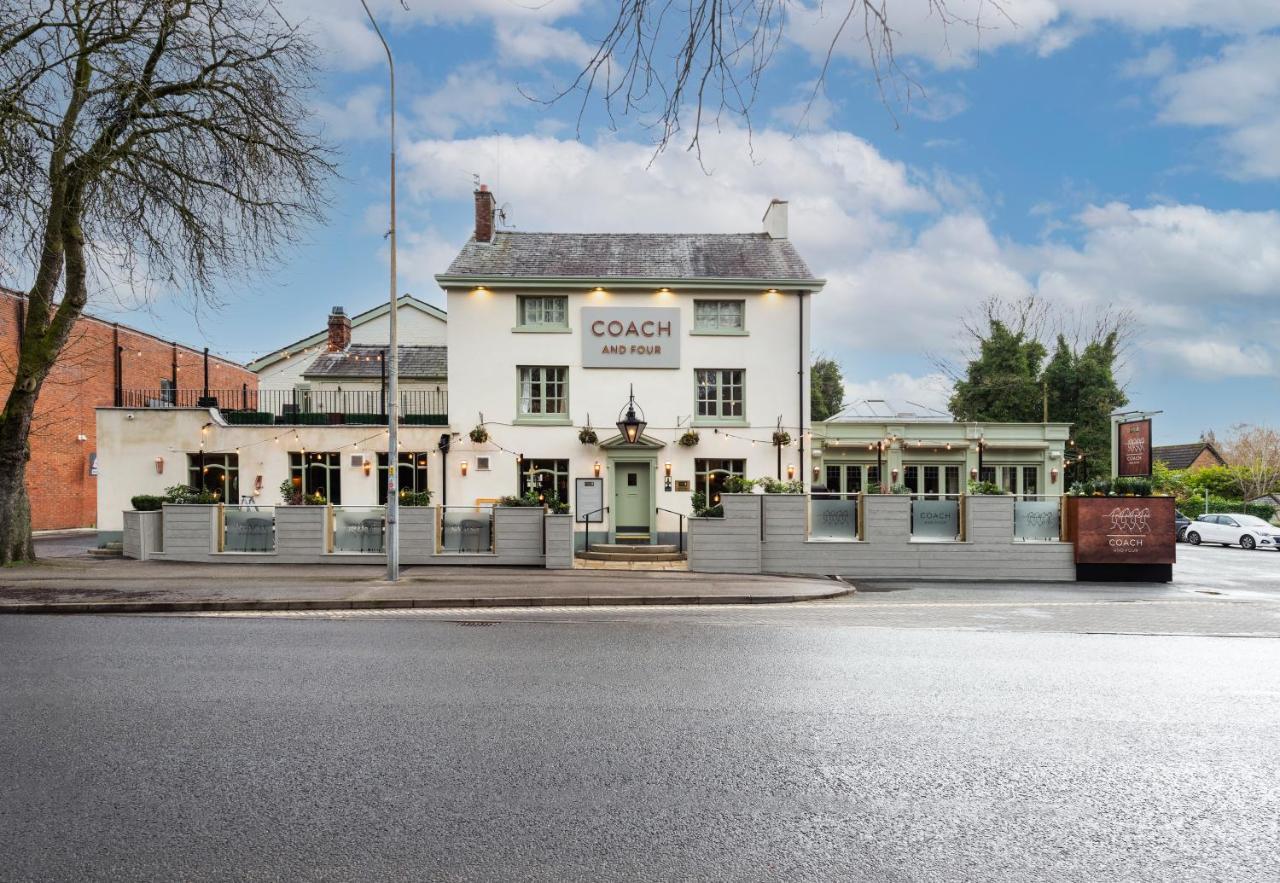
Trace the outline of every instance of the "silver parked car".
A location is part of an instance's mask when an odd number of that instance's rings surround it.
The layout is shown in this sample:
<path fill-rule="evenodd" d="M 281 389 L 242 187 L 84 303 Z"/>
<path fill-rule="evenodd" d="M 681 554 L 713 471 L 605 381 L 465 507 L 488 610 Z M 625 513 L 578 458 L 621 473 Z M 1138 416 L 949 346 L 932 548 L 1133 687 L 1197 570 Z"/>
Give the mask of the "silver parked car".
<path fill-rule="evenodd" d="M 1256 548 L 1280 550 L 1280 528 L 1256 516 L 1234 513 L 1199 515 L 1186 529 L 1186 540 L 1194 546 L 1203 543 L 1219 543 L 1224 546 L 1239 544 L 1243 549 L 1251 550 Z"/>

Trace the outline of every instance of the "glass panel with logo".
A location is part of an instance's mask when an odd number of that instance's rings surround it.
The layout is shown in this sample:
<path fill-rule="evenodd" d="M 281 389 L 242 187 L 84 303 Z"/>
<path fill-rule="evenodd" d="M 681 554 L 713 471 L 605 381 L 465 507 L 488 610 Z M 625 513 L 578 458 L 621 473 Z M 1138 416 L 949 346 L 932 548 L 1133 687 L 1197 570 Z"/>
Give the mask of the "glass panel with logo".
<path fill-rule="evenodd" d="M 913 540 L 930 541 L 954 541 L 959 538 L 960 524 L 959 499 L 914 499 L 911 504 L 911 531 Z"/>
<path fill-rule="evenodd" d="M 528 366 L 519 368 L 520 388 L 519 415 L 526 417 L 563 416 L 568 414 L 567 401 L 567 367 Z"/>
<path fill-rule="evenodd" d="M 1052 541 L 1060 538 L 1060 505 L 1058 499 L 1046 500 L 1037 500 L 1021 499 L 1014 502 L 1014 539 L 1026 541 Z"/>
<path fill-rule="evenodd" d="M 809 539 L 823 541 L 852 541 L 857 539 L 858 497 L 815 496 L 810 500 L 809 523 Z"/>

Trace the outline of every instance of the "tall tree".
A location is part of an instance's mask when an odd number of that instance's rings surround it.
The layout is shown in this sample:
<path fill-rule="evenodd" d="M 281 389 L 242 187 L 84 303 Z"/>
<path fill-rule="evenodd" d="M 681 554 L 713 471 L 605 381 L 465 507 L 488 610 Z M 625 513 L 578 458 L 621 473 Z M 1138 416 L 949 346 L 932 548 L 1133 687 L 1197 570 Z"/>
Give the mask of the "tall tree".
<path fill-rule="evenodd" d="M 980 341 L 977 356 L 969 361 L 965 375 L 957 379 L 949 403 L 949 409 L 958 421 L 1039 422 L 1041 415 L 1041 367 L 1046 354 L 1045 346 L 1025 331 L 1010 329 L 1001 319 L 991 319 L 987 335 Z"/>
<path fill-rule="evenodd" d="M 811 420 L 817 422 L 833 416 L 842 409 L 844 401 L 844 384 L 841 369 L 833 359 L 826 357 L 818 357 L 811 365 Z"/>
<path fill-rule="evenodd" d="M 1240 492 L 1246 501 L 1280 490 L 1280 433 L 1271 427 L 1240 424 L 1235 426 L 1224 448 L 1224 455 L 1236 474 Z"/>
<path fill-rule="evenodd" d="M 1089 341 L 1082 350 L 1074 349 L 1062 333 L 1058 337 L 1054 354 L 1043 372 L 1042 380 L 1049 421 L 1073 423 L 1072 438 L 1085 459 L 1072 475 L 1073 480 L 1106 474 L 1110 468 L 1111 425 L 1110 414 L 1127 404 L 1128 400 L 1115 378 L 1115 367 L 1118 357 L 1119 337 L 1113 330 L 1102 339 Z"/>
<path fill-rule="evenodd" d="M 29 431 L 39 392 L 87 303 L 99 268 L 140 287 L 150 281 L 205 298 L 214 279 L 266 263 L 304 222 L 321 217 L 324 184 L 334 170 L 329 153 L 310 123 L 307 103 L 315 52 L 306 36 L 283 19 L 272 0 L 9 0 L 0 7 L 0 251 L 6 263 L 32 280 L 14 384 L 0 413 L 0 564 L 33 557 L 25 479 Z"/>

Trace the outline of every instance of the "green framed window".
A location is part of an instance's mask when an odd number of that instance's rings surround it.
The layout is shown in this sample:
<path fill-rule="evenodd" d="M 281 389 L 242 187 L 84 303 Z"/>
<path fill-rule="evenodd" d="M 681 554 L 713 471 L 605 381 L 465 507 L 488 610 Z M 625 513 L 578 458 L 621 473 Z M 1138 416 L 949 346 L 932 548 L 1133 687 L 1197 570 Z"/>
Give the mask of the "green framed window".
<path fill-rule="evenodd" d="M 413 453 L 409 452 L 398 452 L 397 487 L 400 491 L 421 492 L 429 490 L 430 457 L 428 452 Z M 387 501 L 387 476 L 389 457 L 387 453 L 377 453 L 378 481 L 378 505 L 385 505 Z"/>
<path fill-rule="evenodd" d="M 694 333 L 711 334 L 745 334 L 745 300 L 694 300 Z"/>
<path fill-rule="evenodd" d="M 290 479 L 295 489 L 300 489 L 304 495 L 322 494 L 330 504 L 341 505 L 341 454 L 337 452 L 290 452 Z"/>
<path fill-rule="evenodd" d="M 542 295 L 530 295 L 517 297 L 517 328 L 521 330 L 568 330 L 568 296 Z"/>
<path fill-rule="evenodd" d="M 564 366 L 523 366 L 518 369 L 519 387 L 518 418 L 530 421 L 564 422 L 568 420 L 568 368 Z"/>
<path fill-rule="evenodd" d="M 698 419 L 710 421 L 741 421 L 744 417 L 744 379 L 745 371 L 741 369 L 697 369 L 695 373 L 696 383 L 696 405 L 695 414 Z"/>
<path fill-rule="evenodd" d="M 238 454 L 188 453 L 188 486 L 197 490 L 214 493 L 221 502 L 239 503 Z"/>
<path fill-rule="evenodd" d="M 745 477 L 745 459 L 712 459 L 696 458 L 695 463 L 695 490 L 704 494 L 708 505 L 714 506 L 720 503 L 725 480 L 732 476 Z"/>
<path fill-rule="evenodd" d="M 523 496 L 531 490 L 536 490 L 543 494 L 554 491 L 560 501 L 569 502 L 569 461 L 565 459 L 526 459 L 517 463 L 518 475 L 518 495 Z"/>

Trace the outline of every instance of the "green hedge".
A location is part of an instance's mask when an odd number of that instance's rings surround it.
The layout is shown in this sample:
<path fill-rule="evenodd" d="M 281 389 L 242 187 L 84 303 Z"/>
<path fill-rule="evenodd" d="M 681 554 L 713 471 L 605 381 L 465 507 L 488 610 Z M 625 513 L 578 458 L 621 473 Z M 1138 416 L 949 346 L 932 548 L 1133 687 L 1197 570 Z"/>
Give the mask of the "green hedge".
<path fill-rule="evenodd" d="M 275 423 L 281 425 L 332 425 L 328 414 L 324 413 L 300 413 L 292 415 L 286 415 L 275 417 Z"/>
<path fill-rule="evenodd" d="M 408 425 L 414 425 L 443 426 L 448 424 L 447 415 L 421 414 L 412 414 L 408 415 L 403 415 L 401 419 L 403 424 Z"/>
<path fill-rule="evenodd" d="M 379 413 L 346 413 L 344 416 L 344 423 L 349 424 L 360 424 L 383 425 L 388 424 L 387 415 Z"/>
<path fill-rule="evenodd" d="M 1241 501 L 1218 497 L 1210 496 L 1208 509 L 1209 513 L 1231 513 L 1248 514 L 1271 522 L 1277 512 L 1274 507 L 1266 504 L 1252 504 Z M 1185 516 L 1193 519 L 1200 515 L 1205 514 L 1205 507 L 1203 498 L 1197 499 L 1193 497 L 1182 505 L 1181 510 Z"/>
<path fill-rule="evenodd" d="M 135 511 L 160 511 L 164 502 L 166 502 L 166 497 L 153 495 L 139 495 L 131 498 L 131 505 Z"/>
<path fill-rule="evenodd" d="M 223 416 L 227 423 L 233 425 L 270 425 L 274 423 L 274 415 L 268 412 L 252 411 L 223 411 Z"/>

